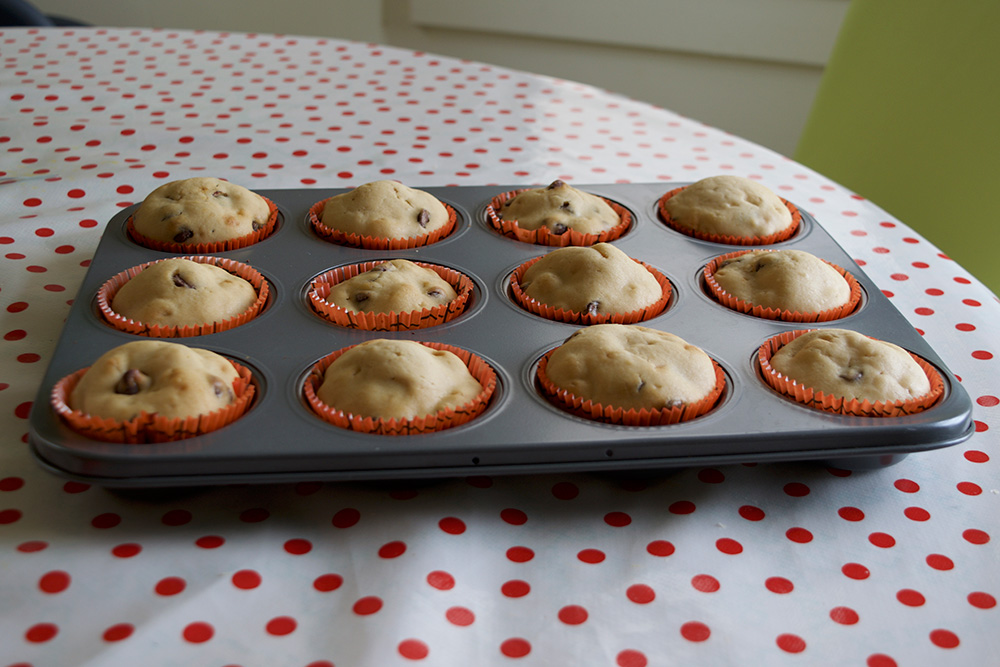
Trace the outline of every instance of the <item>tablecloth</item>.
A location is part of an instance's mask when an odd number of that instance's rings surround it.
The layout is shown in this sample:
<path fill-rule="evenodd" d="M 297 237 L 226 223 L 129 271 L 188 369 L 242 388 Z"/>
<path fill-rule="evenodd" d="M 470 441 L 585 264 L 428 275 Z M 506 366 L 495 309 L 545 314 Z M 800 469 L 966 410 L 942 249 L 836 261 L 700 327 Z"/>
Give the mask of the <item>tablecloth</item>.
<path fill-rule="evenodd" d="M 297 36 L 141 29 L 0 29 L 0 281 L 0 666 L 68 665 L 534 665 L 1000 665 L 1000 553 L 1000 463 L 996 342 L 1000 305 L 987 289 L 913 230 L 864 199 L 774 152 L 675 113 L 574 82 L 380 45 Z M 909 456 L 892 467 L 854 471 L 796 462 L 692 468 L 629 476 L 596 473 L 480 476 L 459 479 L 254 485 L 122 493 L 48 474 L 34 463 L 26 443 L 30 408 L 66 315 L 109 217 L 166 181 L 198 175 L 218 176 L 252 188 L 349 187 L 387 177 L 414 186 L 687 181 L 721 173 L 747 176 L 804 207 L 833 235 L 958 375 L 974 403 L 975 435 L 960 445 Z"/>

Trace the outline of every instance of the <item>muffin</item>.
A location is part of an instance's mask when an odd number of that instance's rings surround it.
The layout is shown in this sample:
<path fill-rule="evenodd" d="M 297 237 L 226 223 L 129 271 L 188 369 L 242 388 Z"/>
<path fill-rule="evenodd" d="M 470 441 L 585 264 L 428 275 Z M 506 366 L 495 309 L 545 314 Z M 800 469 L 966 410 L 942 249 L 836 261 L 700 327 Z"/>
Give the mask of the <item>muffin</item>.
<path fill-rule="evenodd" d="M 862 296 L 857 281 L 844 270 L 804 251 L 791 249 L 742 251 L 721 256 L 709 263 L 704 272 L 706 282 L 714 297 L 724 305 L 739 311 L 761 317 L 794 321 L 825 321 L 850 314 Z"/>
<path fill-rule="evenodd" d="M 111 301 L 112 310 L 122 316 L 139 322 L 169 326 L 197 325 L 233 318 L 248 310 L 258 298 L 257 291 L 250 282 L 210 263 L 197 262 L 184 258 L 173 258 L 152 263 L 118 289 Z"/>
<path fill-rule="evenodd" d="M 314 228 L 320 233 L 338 242 L 342 240 L 357 245 L 370 246 L 367 240 L 375 241 L 375 247 L 385 247 L 385 241 L 410 240 L 400 248 L 433 241 L 448 233 L 454 225 L 455 219 L 453 212 L 434 196 L 424 191 L 411 188 L 395 181 L 381 180 L 363 184 L 348 192 L 333 196 L 316 206 Z"/>
<path fill-rule="evenodd" d="M 599 243 L 592 246 L 560 248 L 526 264 L 512 276 L 512 290 L 522 305 L 537 313 L 571 321 L 579 319 L 571 315 L 567 318 L 557 311 L 606 319 L 617 314 L 641 313 L 635 319 L 642 319 L 644 309 L 658 306 L 649 313 L 661 311 L 671 290 L 667 281 L 611 244 Z"/>
<path fill-rule="evenodd" d="M 671 333 L 635 325 L 601 324 L 580 329 L 542 359 L 538 372 L 543 391 L 561 407 L 593 419 L 636 425 L 675 423 L 701 415 L 716 403 L 725 384 L 723 372 L 704 351 Z"/>
<path fill-rule="evenodd" d="M 159 442 L 184 438 L 214 430 L 238 418 L 247 408 L 254 392 L 248 370 L 211 351 L 159 340 L 142 340 L 124 344 L 106 352 L 91 365 L 60 381 L 53 393 L 53 406 L 74 429 L 93 438 L 119 442 Z"/>
<path fill-rule="evenodd" d="M 842 329 L 818 330 L 790 332 L 777 337 L 761 348 L 759 355 L 764 378 L 772 387 L 808 405 L 835 412 L 868 416 L 886 416 L 916 412 L 932 404 L 944 389 L 939 375 L 929 364 L 894 344 L 866 336 L 854 331 Z"/>
<path fill-rule="evenodd" d="M 152 244 L 166 244 L 165 250 L 177 245 L 182 248 L 207 246 L 215 250 L 237 242 L 251 242 L 270 230 L 276 213 L 265 198 L 243 187 L 217 178 L 195 177 L 167 183 L 150 192 L 133 214 L 131 223 L 133 232 L 142 241 Z"/>
<path fill-rule="evenodd" d="M 405 312 L 433 308 L 447 303 L 458 296 L 455 289 L 436 272 L 404 259 L 395 259 L 377 264 L 374 268 L 337 284 L 332 287 L 326 300 L 338 307 L 355 312 Z"/>
<path fill-rule="evenodd" d="M 660 211 L 666 222 L 679 231 L 705 240 L 750 245 L 771 243 L 786 239 L 797 229 L 800 218 L 798 210 L 764 186 L 750 179 L 729 175 L 707 177 L 688 186 L 670 191 L 661 198 Z"/>

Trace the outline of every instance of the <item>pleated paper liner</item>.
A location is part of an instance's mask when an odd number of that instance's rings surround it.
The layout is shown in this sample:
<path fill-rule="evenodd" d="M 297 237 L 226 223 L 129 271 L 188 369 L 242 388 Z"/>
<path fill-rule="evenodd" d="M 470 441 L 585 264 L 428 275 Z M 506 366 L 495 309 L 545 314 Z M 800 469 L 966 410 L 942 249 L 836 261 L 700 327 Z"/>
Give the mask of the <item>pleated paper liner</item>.
<path fill-rule="evenodd" d="M 307 294 L 311 307 L 321 317 L 341 326 L 357 329 L 375 331 L 397 331 L 427 328 L 448 322 L 464 312 L 473 293 L 474 283 L 468 276 L 449 268 L 427 263 L 415 262 L 418 266 L 432 270 L 455 289 L 457 296 L 447 303 L 431 308 L 406 312 L 355 312 L 331 303 L 327 300 L 332 289 L 337 284 L 373 269 L 387 260 L 377 260 L 336 268 L 317 276 L 309 286 Z"/>
<path fill-rule="evenodd" d="M 850 295 L 848 301 L 840 306 L 818 312 L 802 312 L 757 305 L 738 298 L 723 289 L 716 281 L 714 275 L 717 269 L 728 260 L 755 250 L 741 250 L 716 257 L 703 268 L 703 277 L 711 295 L 721 304 L 738 312 L 766 319 L 805 323 L 826 322 L 845 317 L 855 312 L 861 300 L 862 292 L 860 285 L 853 275 L 837 265 L 822 260 L 837 271 L 847 282 L 850 289 Z"/>
<path fill-rule="evenodd" d="M 521 193 L 527 191 L 529 187 L 503 193 L 493 197 L 486 209 L 487 220 L 492 228 L 503 236 L 526 243 L 556 247 L 579 246 L 589 246 L 602 242 L 609 242 L 617 239 L 629 229 L 632 223 L 632 214 L 625 208 L 610 199 L 601 198 L 619 215 L 620 223 L 609 229 L 598 233 L 584 233 L 571 229 L 561 234 L 556 234 L 544 226 L 536 230 L 521 229 L 515 220 L 506 220 L 500 217 L 497 211 L 502 209 L 504 203 Z"/>
<path fill-rule="evenodd" d="M 643 262 L 635 260 L 652 274 L 662 289 L 661 297 L 651 304 L 641 309 L 622 313 L 592 313 L 552 307 L 537 300 L 526 294 L 521 287 L 521 280 L 525 272 L 533 265 L 545 256 L 532 259 L 517 267 L 510 277 L 511 293 L 516 303 L 529 312 L 547 319 L 569 323 L 589 325 L 606 323 L 631 324 L 647 320 L 663 312 L 669 303 L 672 293 L 672 286 L 666 276 L 656 269 Z"/>
<path fill-rule="evenodd" d="M 184 418 L 167 418 L 154 413 L 142 412 L 132 419 L 125 421 L 92 416 L 71 408 L 68 404 L 68 398 L 87 368 L 81 369 L 63 378 L 54 386 L 50 395 L 51 406 L 72 430 L 93 440 L 125 444 L 145 444 L 171 442 L 190 438 L 215 431 L 236 421 L 250 408 L 255 392 L 251 370 L 230 359 L 240 376 L 233 383 L 235 402 L 225 407 L 211 412 Z"/>
<path fill-rule="evenodd" d="M 484 388 L 473 400 L 455 408 L 447 408 L 436 413 L 412 418 L 398 418 L 385 419 L 347 413 L 321 401 L 316 394 L 322 382 L 327 368 L 338 358 L 354 346 L 348 346 L 326 356 L 314 365 L 304 383 L 304 394 L 309 404 L 318 417 L 339 427 L 359 432 L 383 435 L 411 435 L 435 432 L 465 424 L 479 416 L 488 406 L 497 386 L 497 376 L 492 367 L 478 356 L 466 350 L 446 344 L 430 342 L 420 342 L 425 346 L 454 353 L 467 365 L 471 374 Z"/>
<path fill-rule="evenodd" d="M 261 228 L 238 238 L 210 243 L 181 243 L 172 241 L 168 242 L 152 239 L 142 234 L 135 229 L 133 217 L 129 216 L 126 223 L 126 231 L 129 239 L 140 245 L 155 250 L 172 253 L 206 254 L 223 252 L 243 248 L 257 243 L 272 234 L 277 225 L 278 213 L 277 206 L 270 200 L 265 197 L 270 213 L 268 219 Z"/>
<path fill-rule="evenodd" d="M 707 233 L 692 229 L 681 224 L 673 219 L 666 208 L 666 202 L 688 186 L 684 186 L 668 191 L 658 200 L 658 212 L 663 222 L 673 229 L 689 236 L 699 239 L 722 244 L 735 245 L 768 245 L 784 241 L 792 237 L 800 227 L 802 218 L 801 212 L 795 205 L 783 198 L 779 198 L 789 210 L 792 216 L 792 223 L 784 229 L 769 235 L 761 236 L 738 236 Z"/>
<path fill-rule="evenodd" d="M 155 338 L 173 338 L 190 337 L 221 332 L 243 325 L 257 316 L 265 306 L 270 294 L 270 287 L 262 275 L 250 266 L 227 258 L 194 255 L 180 258 L 200 263 L 214 265 L 248 281 L 257 292 L 257 298 L 249 308 L 238 315 L 220 321 L 179 326 L 175 325 L 163 325 L 140 322 L 116 313 L 111 306 L 115 296 L 122 286 L 151 265 L 163 260 L 158 260 L 133 267 L 114 276 L 104 283 L 97 293 L 97 306 L 104 319 L 110 326 L 127 333 Z"/>
<path fill-rule="evenodd" d="M 629 426 L 656 426 L 677 424 L 695 419 L 707 413 L 717 405 L 726 386 L 726 376 L 721 366 L 712 359 L 715 375 L 715 386 L 707 396 L 698 401 L 681 404 L 680 406 L 655 409 L 631 409 L 602 404 L 576 395 L 555 385 L 546 373 L 548 362 L 556 347 L 545 354 L 539 361 L 536 372 L 536 377 L 542 394 L 557 407 L 567 412 L 586 419 L 611 424 Z"/>
<path fill-rule="evenodd" d="M 796 330 L 782 333 L 771 338 L 759 348 L 757 357 L 762 377 L 766 384 L 782 395 L 808 407 L 836 414 L 859 417 L 897 417 L 919 413 L 933 406 L 944 393 L 944 380 L 932 365 L 917 355 L 909 353 L 927 376 L 931 390 L 922 396 L 907 400 L 885 402 L 881 401 L 860 400 L 827 394 L 817 389 L 804 386 L 774 369 L 769 362 L 772 356 L 784 345 L 811 330 Z"/>
<path fill-rule="evenodd" d="M 378 237 L 345 232 L 325 225 L 322 221 L 322 215 L 324 207 L 329 198 L 314 203 L 310 208 L 308 216 L 311 227 L 318 236 L 329 242 L 347 246 L 376 250 L 399 250 L 420 247 L 435 243 L 451 234 L 456 227 L 458 216 L 456 210 L 446 203 L 442 202 L 448 213 L 448 221 L 444 226 L 430 231 L 426 234 L 414 237 L 392 238 Z"/>

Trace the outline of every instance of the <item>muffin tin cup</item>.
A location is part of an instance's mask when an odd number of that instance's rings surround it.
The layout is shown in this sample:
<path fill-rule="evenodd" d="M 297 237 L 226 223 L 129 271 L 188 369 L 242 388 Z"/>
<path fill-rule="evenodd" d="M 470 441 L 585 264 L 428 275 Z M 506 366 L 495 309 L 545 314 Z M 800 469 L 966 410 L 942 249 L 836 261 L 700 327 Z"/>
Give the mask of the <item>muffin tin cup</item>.
<path fill-rule="evenodd" d="M 488 222 L 493 230 L 506 237 L 525 243 L 555 247 L 580 246 L 590 246 L 597 243 L 614 241 L 622 236 L 631 227 L 633 220 L 631 211 L 612 200 L 601 197 L 619 216 L 620 223 L 610 229 L 597 233 L 584 233 L 571 229 L 562 234 L 556 234 L 544 226 L 534 230 L 522 229 L 515 220 L 506 220 L 500 217 L 497 211 L 503 208 L 504 203 L 528 189 L 523 188 L 502 193 L 492 198 L 485 211 Z"/>
<path fill-rule="evenodd" d="M 55 413 L 76 433 L 97 441 L 134 445 L 173 442 L 211 433 L 231 424 L 245 414 L 251 405 L 255 394 L 252 373 L 248 368 L 234 361 L 230 360 L 240 376 L 233 383 L 235 399 L 233 403 L 216 411 L 184 418 L 167 418 L 155 413 L 142 412 L 132 419 L 125 421 L 89 415 L 70 407 L 69 400 L 73 390 L 88 368 L 81 369 L 63 378 L 53 386 L 50 396 L 50 404 Z"/>
<path fill-rule="evenodd" d="M 449 236 L 455 229 L 458 223 L 458 215 L 456 210 L 446 202 L 442 202 L 448 214 L 448 220 L 445 225 L 420 236 L 400 238 L 388 238 L 363 235 L 341 231 L 325 225 L 322 221 L 323 210 L 329 197 L 313 204 L 310 208 L 308 214 L 309 223 L 313 230 L 320 238 L 335 244 L 374 250 L 402 250 L 416 248 L 433 244 Z"/>
<path fill-rule="evenodd" d="M 845 317 L 855 312 L 861 302 L 862 292 L 860 284 L 852 274 L 834 263 L 822 260 L 836 270 L 847 281 L 850 291 L 848 302 L 840 306 L 817 312 L 802 312 L 757 305 L 738 298 L 725 290 L 716 281 L 714 275 L 717 269 L 726 261 L 754 251 L 750 250 L 741 250 L 722 255 L 711 260 L 705 267 L 702 273 L 703 278 L 712 296 L 721 304 L 738 312 L 761 318 L 800 323 L 810 323 L 827 322 Z"/>
<path fill-rule="evenodd" d="M 657 208 L 661 219 L 669 227 L 674 230 L 697 239 L 721 244 L 732 245 L 750 246 L 769 245 L 785 241 L 794 236 L 802 224 L 802 215 L 797 206 L 784 198 L 779 198 L 792 215 L 792 223 L 784 229 L 769 235 L 763 236 L 742 237 L 738 236 L 708 233 L 692 229 L 680 224 L 672 218 L 666 207 L 667 200 L 684 190 L 687 186 L 683 186 L 671 190 L 662 195 L 658 202 Z"/>
<path fill-rule="evenodd" d="M 432 270 L 455 289 L 457 296 L 447 303 L 431 308 L 406 312 L 368 312 L 354 311 L 332 304 L 327 300 L 331 291 L 335 285 L 373 269 L 385 260 L 366 262 L 332 269 L 318 276 L 311 282 L 307 294 L 311 308 L 321 317 L 340 326 L 369 331 L 401 331 L 427 328 L 448 322 L 464 312 L 473 293 L 474 283 L 468 276 L 447 267 L 415 261 L 418 266 Z"/>
<path fill-rule="evenodd" d="M 270 295 L 270 287 L 262 275 L 250 266 L 228 258 L 197 255 L 181 257 L 199 263 L 214 265 L 249 282 L 257 293 L 257 297 L 248 309 L 238 315 L 220 321 L 191 325 L 163 325 L 140 322 L 123 316 L 113 310 L 112 306 L 116 293 L 130 280 L 150 266 L 165 259 L 151 261 L 124 271 L 110 278 L 98 291 L 96 299 L 97 306 L 106 323 L 118 330 L 126 333 L 154 338 L 175 338 L 201 336 L 225 331 L 244 324 L 256 317 L 265 306 Z"/>
<path fill-rule="evenodd" d="M 460 358 L 483 389 L 474 399 L 454 408 L 446 408 L 435 413 L 413 418 L 382 418 L 351 414 L 323 402 L 317 394 L 327 368 L 343 354 L 356 346 L 348 346 L 326 356 L 313 366 L 303 385 L 303 393 L 309 405 L 317 417 L 338 427 L 362 433 L 395 436 L 424 434 L 436 432 L 462 425 L 472 421 L 486 410 L 497 388 L 497 375 L 490 365 L 481 358 L 467 350 L 446 344 L 431 342 L 422 342 L 426 347 L 451 352 Z"/>
<path fill-rule="evenodd" d="M 149 238 L 136 230 L 132 215 L 126 222 L 126 231 L 129 238 L 136 243 L 149 249 L 171 253 L 204 254 L 219 253 L 236 250 L 250 246 L 270 236 L 278 225 L 278 209 L 274 202 L 267 198 L 262 196 L 268 206 L 270 213 L 268 219 L 261 228 L 239 238 L 210 243 L 189 244 L 174 242 L 166 242 Z"/>
<path fill-rule="evenodd" d="M 771 358 L 783 346 L 812 330 L 797 330 L 780 334 L 770 339 L 759 348 L 757 356 L 762 378 L 774 390 L 800 404 L 823 411 L 847 416 L 881 418 L 914 415 L 930 408 L 941 398 L 944 392 L 944 382 L 939 372 L 928 362 L 916 354 L 908 352 L 927 377 L 931 388 L 925 395 L 908 400 L 902 400 L 890 402 L 850 399 L 825 393 L 817 389 L 805 386 L 775 370 L 770 363 Z"/>
<path fill-rule="evenodd" d="M 556 385 L 548 376 L 546 372 L 549 360 L 555 349 L 549 351 L 539 360 L 536 372 L 539 386 L 544 396 L 560 409 L 583 418 L 609 424 L 643 427 L 671 425 L 693 420 L 707 413 L 716 406 L 726 387 L 726 376 L 724 370 L 716 361 L 712 360 L 715 376 L 715 384 L 711 391 L 702 399 L 673 407 L 632 409 L 599 403 L 579 396 Z"/>
<path fill-rule="evenodd" d="M 553 307 L 537 300 L 525 293 L 521 286 L 521 280 L 528 269 L 545 256 L 532 259 L 520 265 L 511 275 L 509 284 L 511 295 L 517 304 L 527 311 L 546 319 L 573 324 L 588 325 L 607 323 L 631 324 L 647 320 L 660 314 L 667 308 L 672 294 L 671 282 L 662 272 L 639 260 L 634 260 L 650 272 L 661 288 L 661 297 L 644 308 L 622 313 L 593 313 Z"/>

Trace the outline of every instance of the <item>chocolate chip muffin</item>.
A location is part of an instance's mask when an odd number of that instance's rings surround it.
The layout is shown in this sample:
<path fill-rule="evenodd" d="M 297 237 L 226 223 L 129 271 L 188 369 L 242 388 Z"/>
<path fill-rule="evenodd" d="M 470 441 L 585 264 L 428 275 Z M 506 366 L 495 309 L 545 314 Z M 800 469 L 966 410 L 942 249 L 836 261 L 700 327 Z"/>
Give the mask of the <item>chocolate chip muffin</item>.
<path fill-rule="evenodd" d="M 501 220 L 516 221 L 518 227 L 528 230 L 536 230 L 545 226 L 552 234 L 560 235 L 572 230 L 587 234 L 595 234 L 609 230 L 620 224 L 621 218 L 603 198 L 579 190 L 560 180 L 556 180 L 546 187 L 523 191 L 505 202 L 495 213 Z"/>
<path fill-rule="evenodd" d="M 846 278 L 834 267 L 808 252 L 791 249 L 776 250 L 755 250 L 721 261 L 712 276 L 719 287 L 732 296 L 755 306 L 804 313 L 817 313 L 846 305 L 851 300 L 851 288 Z"/>
<path fill-rule="evenodd" d="M 435 307 L 449 302 L 457 297 L 455 289 L 434 271 L 403 259 L 395 259 L 378 264 L 372 269 L 333 286 L 327 298 L 329 303 L 351 311 L 380 313 L 417 311 Z"/>
<path fill-rule="evenodd" d="M 217 178 L 197 177 L 167 183 L 152 191 L 143 201 L 133 215 L 134 230 L 143 236 L 154 241 L 190 245 L 224 242 L 243 237 L 265 228 L 271 214 L 270 207 L 264 198 L 246 188 Z"/>
<path fill-rule="evenodd" d="M 449 225 L 449 213 L 444 204 L 431 194 L 390 180 L 381 180 L 363 184 L 348 192 L 330 198 L 324 203 L 319 219 L 323 226 L 348 234 L 383 239 L 397 239 L 421 237 Z"/>

